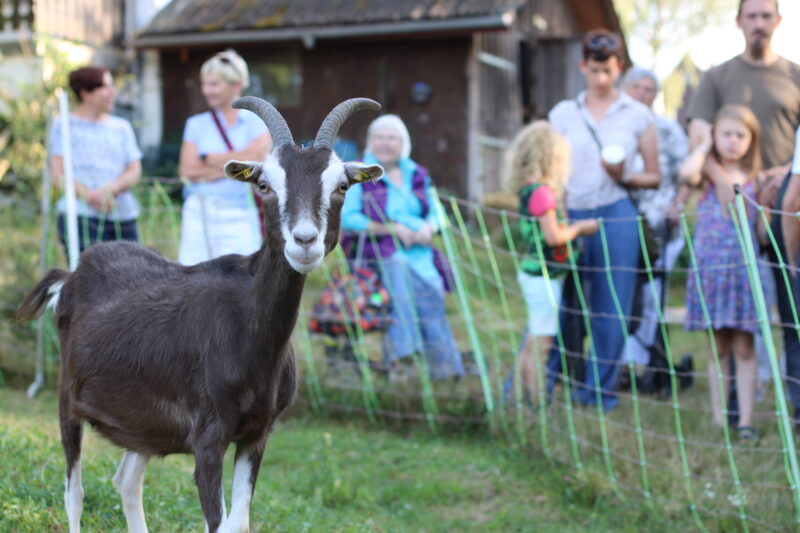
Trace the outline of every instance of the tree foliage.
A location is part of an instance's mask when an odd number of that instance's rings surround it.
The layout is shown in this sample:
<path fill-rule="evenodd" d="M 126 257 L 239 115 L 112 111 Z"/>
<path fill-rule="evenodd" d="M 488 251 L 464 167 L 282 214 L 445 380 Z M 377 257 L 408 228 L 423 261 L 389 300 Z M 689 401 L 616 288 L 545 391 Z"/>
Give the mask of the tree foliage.
<path fill-rule="evenodd" d="M 734 15 L 737 5 L 736 0 L 615 0 L 616 7 L 624 31 L 628 38 L 637 37 L 646 43 L 652 50 L 653 64 L 647 66 L 656 70 L 666 49 L 684 46 L 692 38 L 697 36 L 707 27 L 717 25 Z"/>
<path fill-rule="evenodd" d="M 42 76 L 32 82 L 21 83 L 13 89 L 0 88 L 0 188 L 7 192 L 28 195 L 37 191 L 46 162 L 46 144 L 45 136 L 48 108 L 56 106 L 55 97 L 56 89 L 67 86 L 67 77 L 70 70 L 74 67 L 67 58 L 65 53 L 48 40 L 41 40 L 37 43 L 35 55 L 29 53 L 29 60 L 40 64 Z"/>

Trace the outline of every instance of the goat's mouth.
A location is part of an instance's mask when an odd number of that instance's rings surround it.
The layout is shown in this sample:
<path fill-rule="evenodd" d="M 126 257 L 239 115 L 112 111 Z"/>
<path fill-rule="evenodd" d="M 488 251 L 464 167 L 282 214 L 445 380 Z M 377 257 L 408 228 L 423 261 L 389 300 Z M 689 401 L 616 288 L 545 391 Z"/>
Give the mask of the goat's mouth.
<path fill-rule="evenodd" d="M 324 254 L 304 254 L 299 256 L 291 254 L 288 251 L 284 254 L 289 264 L 293 269 L 302 274 L 307 274 L 312 271 L 320 265 L 324 258 Z"/>

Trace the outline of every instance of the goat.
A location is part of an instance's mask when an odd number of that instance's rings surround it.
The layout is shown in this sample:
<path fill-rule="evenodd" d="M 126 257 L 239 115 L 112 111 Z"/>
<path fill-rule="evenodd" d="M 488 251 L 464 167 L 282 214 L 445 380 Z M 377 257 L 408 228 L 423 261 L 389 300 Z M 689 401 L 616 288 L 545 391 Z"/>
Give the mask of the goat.
<path fill-rule="evenodd" d="M 274 150 L 263 162 L 229 161 L 225 166 L 225 176 L 254 184 L 263 200 L 267 233 L 262 249 L 250 256 L 229 255 L 188 267 L 167 260 L 154 250 L 129 242 L 102 243 L 85 250 L 76 271 L 50 270 L 22 302 L 17 318 L 24 321 L 40 314 L 48 300 L 56 300 L 55 315 L 60 340 L 59 419 L 66 464 L 65 504 L 71 533 L 79 532 L 83 500 L 80 459 L 83 421 L 88 421 L 99 433 L 125 450 L 113 482 L 120 493 L 129 532 L 147 532 L 141 496 L 144 473 L 149 457 L 188 452 L 196 457 L 194 474 L 207 531 L 247 531 L 252 497 L 267 438 L 277 417 L 292 402 L 296 387 L 296 366 L 289 338 L 294 327 L 307 273 L 317 267 L 338 242 L 341 207 L 349 185 L 382 177 L 381 166 L 341 161 L 332 150 L 332 143 L 342 123 L 357 110 L 380 110 L 380 104 L 365 98 L 350 99 L 336 106 L 323 121 L 315 140 L 307 149 L 297 146 L 283 117 L 271 104 L 254 97 L 237 99 L 233 107 L 253 111 L 266 123 L 273 137 Z M 232 442 L 236 446 L 230 515 L 226 516 L 222 477 L 223 454 Z"/>

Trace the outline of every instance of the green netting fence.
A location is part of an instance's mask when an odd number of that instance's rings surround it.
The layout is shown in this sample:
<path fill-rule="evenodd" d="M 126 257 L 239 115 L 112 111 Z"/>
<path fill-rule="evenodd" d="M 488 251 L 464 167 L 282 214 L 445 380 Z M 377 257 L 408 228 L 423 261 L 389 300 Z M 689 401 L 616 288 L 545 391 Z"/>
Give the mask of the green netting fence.
<path fill-rule="evenodd" d="M 690 215 L 683 215 L 679 226 L 686 245 L 675 267 L 665 280 L 646 258 L 638 274 L 651 284 L 642 284 L 659 301 L 655 282 L 664 279 L 665 306 L 657 306 L 657 333 L 666 365 L 660 370 L 667 386 L 656 395 L 639 389 L 641 369 L 632 362 L 611 361 L 630 377 L 630 387 L 618 391 L 619 405 L 611 412 L 575 401 L 575 392 L 586 384 L 566 371 L 550 395 L 546 393 L 544 363 L 540 356 L 538 398 L 525 399 L 516 357 L 525 334 L 526 308 L 516 279 L 520 264 L 519 216 L 442 194 L 436 207 L 443 229 L 434 241 L 452 263 L 455 289 L 447 296 L 448 318 L 469 370 L 465 376 L 437 381 L 429 379 L 425 357 L 413 357 L 413 370 L 400 379 L 380 369 L 382 333 L 362 331 L 357 324 L 339 338 L 309 333 L 308 321 L 312 306 L 335 270 L 348 270 L 348 260 L 338 247 L 309 278 L 294 339 L 303 384 L 298 401 L 316 413 L 349 413 L 377 423 L 398 419 L 424 424 L 434 433 L 462 428 L 490 432 L 509 448 L 538 450 L 551 461 L 574 471 L 574 475 L 594 487 L 638 504 L 664 509 L 669 513 L 690 513 L 698 530 L 784 531 L 800 529 L 800 474 L 785 372 L 781 362 L 780 325 L 762 288 L 761 277 L 771 267 L 779 268 L 778 289 L 788 288 L 796 272 L 781 255 L 768 223 L 766 236 L 779 262 L 773 266 L 755 250 L 750 224 L 740 224 L 750 199 L 739 193 L 730 218 L 737 231 L 756 306 L 763 345 L 764 393 L 756 407 L 755 424 L 761 437 L 755 443 L 739 443 L 732 428 L 713 426 L 708 391 L 710 380 L 719 384 L 723 378 L 710 325 L 705 332 L 684 332 L 681 315 L 687 277 L 698 275 Z M 0 215 L 10 237 L 3 242 L 1 294 L 3 316 L 9 317 L 42 268 L 65 264 L 64 254 L 56 238 L 54 217 L 51 213 L 44 261 L 39 265 L 39 222 L 36 208 L 6 206 Z M 150 179 L 137 190 L 143 212 L 139 225 L 142 242 L 175 259 L 180 231 L 179 182 Z M 12 373 L 28 376 L 34 372 L 37 349 L 44 357 L 46 374 L 51 380 L 57 371 L 58 347 L 53 323 L 47 315 L 38 325 L 14 326 L 6 319 L 0 330 L 0 362 L 10 380 Z M 592 314 L 582 282 L 581 267 L 573 264 L 571 275 L 577 289 L 578 305 L 574 310 L 588 330 L 584 351 L 567 350 L 563 331 L 555 338 L 563 368 L 570 367 L 570 360 L 584 361 L 593 350 Z M 617 299 L 614 316 L 627 339 L 629 322 L 645 318 L 625 316 Z M 609 220 L 600 220 L 600 236 L 608 262 Z M 680 370 L 678 362 L 684 353 L 693 354 L 694 371 Z M 781 215 L 757 206 L 758 218 Z M 610 268 L 605 268 L 612 293 L 616 295 Z M 792 326 L 800 336 L 800 322 L 795 311 Z M 641 219 L 639 246 L 644 247 Z M 689 378 L 693 387 L 682 388 Z"/>

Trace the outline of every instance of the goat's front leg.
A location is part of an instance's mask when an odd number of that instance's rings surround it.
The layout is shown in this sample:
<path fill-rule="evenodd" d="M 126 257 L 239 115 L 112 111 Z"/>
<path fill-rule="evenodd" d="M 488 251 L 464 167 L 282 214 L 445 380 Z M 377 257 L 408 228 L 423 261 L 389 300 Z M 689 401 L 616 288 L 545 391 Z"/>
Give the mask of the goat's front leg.
<path fill-rule="evenodd" d="M 251 501 L 265 446 L 266 438 L 259 442 L 248 446 L 237 444 L 233 479 L 231 511 L 227 523 L 229 533 L 249 533 L 249 521 Z"/>
<path fill-rule="evenodd" d="M 198 489 L 201 506 L 206 522 L 206 531 L 210 533 L 219 533 L 224 531 L 225 513 L 224 493 L 222 487 L 222 469 L 224 450 L 220 445 L 212 445 L 195 449 L 195 479 Z"/>
<path fill-rule="evenodd" d="M 112 481 L 121 495 L 123 507 L 129 533 L 147 533 L 147 529 L 142 502 L 142 489 L 144 474 L 149 458 L 136 452 L 125 451 L 117 471 Z"/>

